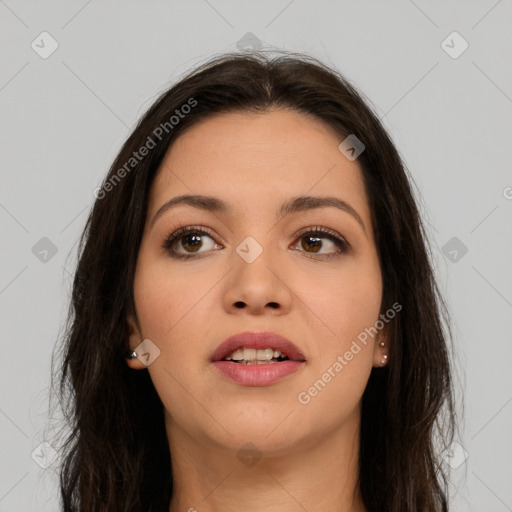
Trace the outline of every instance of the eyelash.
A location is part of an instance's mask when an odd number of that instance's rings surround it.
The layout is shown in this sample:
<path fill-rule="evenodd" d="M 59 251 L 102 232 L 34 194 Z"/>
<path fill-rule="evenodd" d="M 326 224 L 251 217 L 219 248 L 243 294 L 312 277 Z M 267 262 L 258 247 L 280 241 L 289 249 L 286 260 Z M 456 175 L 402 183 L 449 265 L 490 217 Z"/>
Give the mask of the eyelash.
<path fill-rule="evenodd" d="M 332 230 L 321 226 L 314 226 L 306 228 L 297 234 L 297 238 L 299 239 L 307 235 L 314 235 L 323 234 L 322 238 L 326 238 L 332 241 L 338 246 L 339 250 L 334 253 L 316 255 L 309 255 L 304 251 L 307 257 L 314 259 L 331 259 L 347 252 L 351 245 L 342 237 Z M 179 259 L 188 259 L 198 257 L 194 254 L 187 255 L 178 253 L 172 250 L 172 246 L 174 242 L 180 240 L 189 234 L 207 235 L 213 239 L 215 238 L 212 232 L 206 228 L 195 226 L 182 227 L 173 232 L 164 242 L 162 248 L 168 252 L 171 257 Z"/>

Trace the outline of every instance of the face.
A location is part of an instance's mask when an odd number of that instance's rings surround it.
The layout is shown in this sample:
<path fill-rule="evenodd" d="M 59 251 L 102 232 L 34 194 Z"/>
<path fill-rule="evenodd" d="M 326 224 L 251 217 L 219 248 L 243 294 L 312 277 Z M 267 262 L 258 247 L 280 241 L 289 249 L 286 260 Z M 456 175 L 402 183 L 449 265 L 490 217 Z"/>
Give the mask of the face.
<path fill-rule="evenodd" d="M 305 447 L 359 418 L 361 398 L 373 366 L 379 366 L 385 351 L 378 343 L 385 339 L 385 327 L 374 337 L 366 331 L 379 320 L 383 285 L 360 164 L 347 159 L 338 147 L 343 138 L 319 120 L 293 111 L 275 110 L 262 114 L 233 113 L 216 115 L 194 126 L 177 139 L 167 153 L 152 185 L 145 229 L 138 258 L 134 286 L 137 320 L 128 318 L 133 331 L 129 347 L 134 350 L 145 338 L 161 352 L 147 367 L 165 409 L 168 432 L 184 432 L 202 444 L 236 450 L 250 441 L 270 454 Z M 264 386 L 245 385 L 227 378 L 211 360 L 213 352 L 227 337 L 247 331 L 276 333 L 290 340 L 303 354 L 305 361 L 292 373 Z M 212 211 L 181 202 L 155 216 L 165 202 L 182 195 L 210 196 L 225 203 L 227 209 Z M 338 199 L 343 208 L 330 205 L 280 213 L 281 206 L 300 196 Z M 192 233 L 180 233 L 170 244 L 165 241 L 183 227 L 192 227 Z M 146 369 L 136 357 L 128 363 L 132 368 Z"/>

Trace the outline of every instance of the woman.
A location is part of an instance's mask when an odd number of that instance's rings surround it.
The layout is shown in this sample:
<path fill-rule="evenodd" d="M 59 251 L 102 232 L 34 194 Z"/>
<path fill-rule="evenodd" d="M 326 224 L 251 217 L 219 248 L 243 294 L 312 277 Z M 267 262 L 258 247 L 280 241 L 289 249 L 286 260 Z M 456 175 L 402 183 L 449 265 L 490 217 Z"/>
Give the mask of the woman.
<path fill-rule="evenodd" d="M 447 475 L 439 453 L 452 441 L 454 422 L 452 382 L 448 348 L 449 332 L 446 309 L 436 287 L 421 222 L 403 163 L 385 130 L 355 89 L 341 75 L 311 57 L 288 52 L 273 59 L 262 53 L 221 55 L 198 67 L 159 97 L 124 144 L 102 186 L 95 190 L 96 201 L 82 236 L 65 341 L 59 393 L 72 431 L 66 440 L 61 479 L 62 508 L 67 511 L 334 511 L 448 511 Z"/>

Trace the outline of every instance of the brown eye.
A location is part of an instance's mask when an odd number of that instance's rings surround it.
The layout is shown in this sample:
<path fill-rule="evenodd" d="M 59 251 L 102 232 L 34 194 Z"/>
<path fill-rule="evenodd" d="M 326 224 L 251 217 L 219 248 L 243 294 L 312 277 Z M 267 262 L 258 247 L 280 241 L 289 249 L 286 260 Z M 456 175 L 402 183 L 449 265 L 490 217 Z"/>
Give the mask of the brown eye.
<path fill-rule="evenodd" d="M 194 254 L 199 254 L 206 251 L 200 251 L 204 245 L 203 239 L 206 237 L 213 241 L 213 238 L 211 234 L 203 229 L 192 227 L 185 227 L 177 230 L 166 239 L 162 247 L 167 250 L 171 256 L 179 258 L 186 258 L 193 257 Z M 185 252 L 179 252 L 181 248 Z"/>
<path fill-rule="evenodd" d="M 311 252 L 319 252 L 319 251 L 322 247 L 323 246 L 322 237 L 315 236 L 311 235 L 306 235 L 301 238 L 302 242 L 307 241 L 306 243 L 302 243 L 302 246 L 306 251 Z"/>
<path fill-rule="evenodd" d="M 318 227 L 306 232 L 300 233 L 300 244 L 304 252 L 317 255 L 323 257 L 328 258 L 347 252 L 349 245 L 347 241 L 342 237 L 334 232 L 325 228 Z M 327 252 L 320 252 L 326 247 Z M 323 240 L 328 240 L 328 244 Z"/>
<path fill-rule="evenodd" d="M 192 252 L 197 252 L 201 247 L 203 243 L 201 239 L 203 235 L 193 234 L 189 234 L 181 237 L 182 243 L 181 241 L 182 246 L 188 251 L 190 247 Z"/>

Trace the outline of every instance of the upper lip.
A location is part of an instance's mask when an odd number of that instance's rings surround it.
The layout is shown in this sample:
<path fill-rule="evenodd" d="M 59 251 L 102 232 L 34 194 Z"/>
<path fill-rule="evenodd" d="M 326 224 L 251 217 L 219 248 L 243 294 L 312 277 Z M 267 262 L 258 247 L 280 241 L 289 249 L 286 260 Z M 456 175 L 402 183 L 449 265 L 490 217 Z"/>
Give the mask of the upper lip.
<path fill-rule="evenodd" d="M 305 358 L 301 351 L 289 340 L 273 332 L 244 332 L 231 336 L 218 346 L 211 357 L 211 361 L 214 362 L 222 360 L 236 350 L 240 348 L 251 348 L 258 349 L 271 348 L 285 354 L 290 360 L 305 361 Z"/>

